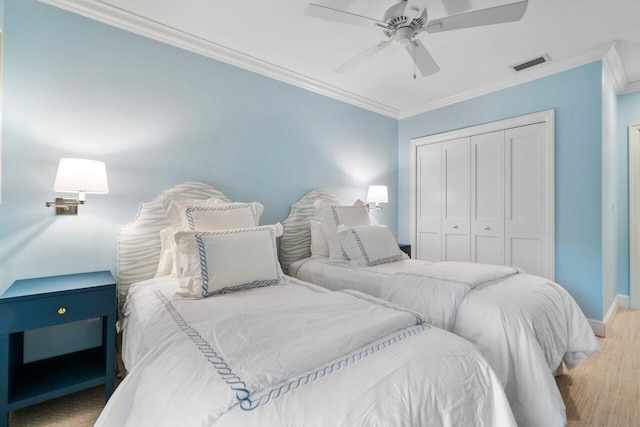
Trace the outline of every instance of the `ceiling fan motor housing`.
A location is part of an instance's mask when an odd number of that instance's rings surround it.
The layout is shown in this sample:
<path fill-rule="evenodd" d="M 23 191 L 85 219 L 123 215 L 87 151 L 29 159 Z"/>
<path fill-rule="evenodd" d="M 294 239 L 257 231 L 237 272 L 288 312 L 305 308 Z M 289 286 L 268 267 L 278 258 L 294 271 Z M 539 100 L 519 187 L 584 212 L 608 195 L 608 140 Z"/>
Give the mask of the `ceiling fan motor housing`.
<path fill-rule="evenodd" d="M 390 28 L 388 29 L 383 29 L 383 33 L 389 38 L 396 36 L 400 41 L 409 40 L 417 29 L 425 27 L 427 23 L 427 12 L 426 7 L 421 15 L 408 22 L 408 18 L 404 14 L 406 7 L 408 1 L 404 0 L 392 6 L 385 12 L 383 20 Z M 408 36 L 398 34 L 398 29 L 406 28 L 410 31 L 410 35 Z"/>

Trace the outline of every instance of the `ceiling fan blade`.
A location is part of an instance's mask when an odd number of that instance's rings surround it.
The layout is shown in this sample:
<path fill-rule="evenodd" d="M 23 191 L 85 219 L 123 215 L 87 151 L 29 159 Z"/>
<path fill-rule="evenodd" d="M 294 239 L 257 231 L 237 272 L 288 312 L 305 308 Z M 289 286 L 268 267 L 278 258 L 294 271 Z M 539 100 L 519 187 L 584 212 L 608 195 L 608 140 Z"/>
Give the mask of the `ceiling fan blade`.
<path fill-rule="evenodd" d="M 426 6 L 426 0 L 407 0 L 407 4 L 405 6 L 404 12 L 404 16 L 407 17 L 407 23 L 410 23 L 414 19 L 418 17 L 423 13 Z"/>
<path fill-rule="evenodd" d="M 354 68 L 362 63 L 376 54 L 380 52 L 390 45 L 393 40 L 394 39 L 390 39 L 379 43 L 359 54 L 336 69 L 335 72 L 340 73 L 346 73 L 350 71 Z"/>
<path fill-rule="evenodd" d="M 528 5 L 528 0 L 520 2 L 484 9 L 447 17 L 435 20 L 429 22 L 426 28 L 427 32 L 432 33 L 481 26 L 510 22 L 518 21 L 523 17 Z"/>
<path fill-rule="evenodd" d="M 462 13 L 467 11 L 472 8 L 470 0 L 441 0 L 448 15 L 453 15 Z"/>
<path fill-rule="evenodd" d="M 434 59 L 420 40 L 415 40 L 405 46 L 406 50 L 414 61 L 422 76 L 425 77 L 436 73 L 441 70 Z"/>
<path fill-rule="evenodd" d="M 334 22 L 339 22 L 371 28 L 381 25 L 385 27 L 388 25 L 380 21 L 370 18 L 345 11 L 311 3 L 306 7 L 304 14 L 311 17 L 322 19 Z"/>

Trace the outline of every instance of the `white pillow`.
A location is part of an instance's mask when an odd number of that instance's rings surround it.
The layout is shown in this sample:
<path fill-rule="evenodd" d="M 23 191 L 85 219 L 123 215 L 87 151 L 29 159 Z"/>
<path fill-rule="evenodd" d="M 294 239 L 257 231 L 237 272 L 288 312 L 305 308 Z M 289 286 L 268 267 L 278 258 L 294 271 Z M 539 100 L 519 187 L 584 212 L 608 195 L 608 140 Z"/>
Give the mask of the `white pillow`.
<path fill-rule="evenodd" d="M 370 225 L 370 218 L 365 203 L 358 199 L 352 206 L 334 205 L 317 200 L 313 205 L 320 211 L 320 222 L 329 246 L 329 257 L 331 262 L 348 261 L 348 256 L 336 238 L 337 227 L 341 225 L 351 226 L 362 225 Z"/>
<path fill-rule="evenodd" d="M 329 248 L 327 240 L 322 229 L 321 222 L 314 220 L 310 220 L 311 242 L 311 252 L 312 256 L 323 257 L 329 257 Z"/>
<path fill-rule="evenodd" d="M 158 277 L 176 274 L 176 265 L 175 261 L 176 245 L 174 237 L 175 230 L 170 227 L 160 230 L 160 238 L 161 248 L 159 264 L 155 277 Z"/>
<path fill-rule="evenodd" d="M 183 297 L 202 298 L 212 295 L 280 283 L 284 276 L 277 257 L 276 238 L 282 234 L 282 225 L 278 224 L 244 229 L 237 229 L 206 232 L 178 232 L 175 236 L 178 257 L 178 276 Z"/>
<path fill-rule="evenodd" d="M 217 198 L 203 199 L 183 199 L 175 198 L 170 195 L 163 200 L 163 205 L 170 223 L 178 231 L 210 231 L 256 227 L 263 211 L 263 206 L 259 203 L 226 203 Z"/>
<path fill-rule="evenodd" d="M 351 261 L 350 265 L 367 266 L 372 266 L 401 260 L 408 259 L 408 256 L 400 250 L 396 240 L 386 226 L 382 225 L 376 225 L 348 227 L 344 225 L 340 225 L 337 229 L 337 239 L 342 245 Z"/>

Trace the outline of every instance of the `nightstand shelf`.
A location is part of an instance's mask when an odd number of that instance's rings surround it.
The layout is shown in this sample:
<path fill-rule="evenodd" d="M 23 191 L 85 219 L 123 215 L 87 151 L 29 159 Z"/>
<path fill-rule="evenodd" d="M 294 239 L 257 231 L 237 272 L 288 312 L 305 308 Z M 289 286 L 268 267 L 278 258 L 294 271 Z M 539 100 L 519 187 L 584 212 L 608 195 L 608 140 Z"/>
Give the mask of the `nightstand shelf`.
<path fill-rule="evenodd" d="M 8 407 L 9 411 L 54 398 L 64 394 L 68 394 L 105 383 L 105 355 L 102 347 L 90 349 L 33 362 L 20 366 L 14 374 L 14 387 L 10 388 L 9 401 Z"/>
<path fill-rule="evenodd" d="M 115 339 L 116 299 L 115 282 L 110 272 L 96 272 L 16 281 L 0 298 L 0 427 L 8 426 L 8 412 L 102 384 L 106 385 L 106 400 L 113 393 L 115 382 Z M 102 326 L 102 338 L 101 345 L 83 350 L 34 361 L 25 360 L 25 331 L 97 318 L 101 318 Z"/>

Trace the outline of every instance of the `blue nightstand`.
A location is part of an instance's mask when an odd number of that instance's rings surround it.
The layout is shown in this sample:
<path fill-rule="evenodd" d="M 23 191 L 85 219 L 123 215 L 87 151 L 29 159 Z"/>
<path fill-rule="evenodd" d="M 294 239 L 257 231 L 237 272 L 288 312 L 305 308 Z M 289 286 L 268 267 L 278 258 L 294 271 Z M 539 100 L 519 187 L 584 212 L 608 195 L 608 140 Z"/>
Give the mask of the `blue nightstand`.
<path fill-rule="evenodd" d="M 8 426 L 8 413 L 14 410 L 102 384 L 106 384 L 106 400 L 113 393 L 115 384 L 115 327 L 117 306 L 115 281 L 109 271 L 49 277 L 16 281 L 0 298 L 0 427 Z M 102 346 L 24 364 L 24 331 L 98 317 L 102 318 Z"/>

